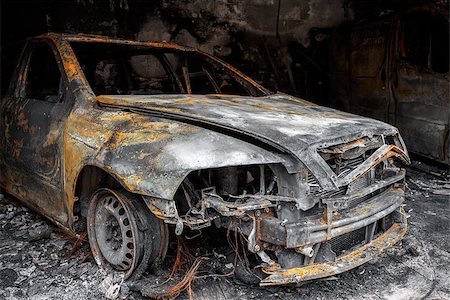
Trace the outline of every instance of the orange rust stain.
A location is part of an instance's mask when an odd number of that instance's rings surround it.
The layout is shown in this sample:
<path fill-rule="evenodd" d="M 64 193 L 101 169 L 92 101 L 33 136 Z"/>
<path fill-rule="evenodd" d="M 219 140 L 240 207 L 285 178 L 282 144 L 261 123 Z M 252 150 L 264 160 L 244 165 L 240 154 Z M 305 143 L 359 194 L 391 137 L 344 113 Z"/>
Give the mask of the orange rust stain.
<path fill-rule="evenodd" d="M 21 153 L 21 148 L 22 148 L 24 143 L 23 140 L 18 141 L 16 140 L 13 141 L 14 145 L 13 154 L 12 152 L 13 157 L 18 158 L 20 157 Z"/>
<path fill-rule="evenodd" d="M 65 65 L 65 69 L 69 78 L 71 78 L 75 77 L 78 73 L 77 66 L 73 63 L 66 63 Z"/>
<path fill-rule="evenodd" d="M 100 146 L 108 136 L 107 131 L 101 131 L 102 127 L 97 125 L 91 118 L 91 116 L 85 115 L 87 116 L 70 118 L 67 121 L 63 137 L 64 157 L 64 172 L 66 203 L 67 207 L 71 212 L 75 200 L 74 196 L 75 192 L 75 187 L 78 174 L 87 162 L 89 158 L 93 156 L 100 150 Z M 71 136 L 72 133 L 76 133 L 76 137 Z M 97 149 L 90 148 L 92 147 Z"/>
<path fill-rule="evenodd" d="M 158 106 L 151 105 L 151 102 L 136 98 L 136 99 L 131 98 L 131 101 L 125 101 L 107 96 L 108 95 L 101 95 L 96 97 L 97 101 L 107 106 L 115 107 L 119 108 L 122 106 L 128 106 L 133 107 L 133 102 L 136 103 L 145 103 L 145 108 L 147 109 L 151 109 L 163 111 L 172 111 L 181 112 L 181 109 L 177 108 L 162 107 Z M 191 101 L 189 100 L 184 100 L 178 100 L 180 101 L 186 101 L 184 102 L 177 102 L 180 104 L 194 104 L 189 102 Z"/>
<path fill-rule="evenodd" d="M 26 133 L 28 130 L 28 121 L 25 116 L 23 112 L 21 112 L 18 117 L 18 119 L 17 126 L 23 128 L 23 129 Z"/>
<path fill-rule="evenodd" d="M 195 96 L 191 97 L 187 97 L 186 99 L 177 99 L 174 101 L 173 102 L 177 104 L 188 105 L 192 105 L 198 103 L 198 99 L 195 98 Z M 211 102 L 204 99 L 207 101 L 203 101 L 203 99 L 202 98 L 202 102 Z"/>
<path fill-rule="evenodd" d="M 263 268 L 263 271 L 268 274 L 273 274 L 281 276 L 281 279 L 276 283 L 281 284 L 290 282 L 290 278 L 295 277 L 297 281 L 301 281 L 305 278 L 310 278 L 315 276 L 324 277 L 333 275 L 353 268 L 362 264 L 368 260 L 365 254 L 369 250 L 372 255 L 381 253 L 388 247 L 392 245 L 399 240 L 405 235 L 407 230 L 406 227 L 402 228 L 400 224 L 394 224 L 391 228 L 370 243 L 363 246 L 355 250 L 350 253 L 339 258 L 336 262 L 318 263 L 304 267 L 293 268 L 286 270 L 272 271 Z"/>
<path fill-rule="evenodd" d="M 34 135 L 36 131 L 36 127 L 37 129 L 36 125 L 33 125 L 29 128 L 29 132 Z"/>
<path fill-rule="evenodd" d="M 275 108 L 275 107 L 270 105 L 264 104 L 258 104 L 260 103 L 253 105 L 254 107 L 266 110 L 274 110 Z"/>
<path fill-rule="evenodd" d="M 283 276 L 290 276 L 294 275 L 303 278 L 312 273 L 324 273 L 331 274 L 334 272 L 333 269 L 328 266 L 324 264 L 314 264 L 312 265 L 304 268 L 290 269 L 282 273 Z"/>
<path fill-rule="evenodd" d="M 136 130 L 132 132 L 116 132 L 114 136 L 115 138 L 114 142 L 109 145 L 113 148 L 117 148 L 121 146 L 137 144 L 148 143 L 152 143 L 161 140 L 170 138 L 172 136 L 170 133 L 154 132 L 147 130 L 149 129 L 143 128 L 145 129 Z"/>
<path fill-rule="evenodd" d="M 103 148 L 109 149 L 108 151 L 120 148 L 129 145 L 151 143 L 178 135 L 188 133 L 200 129 L 194 127 L 172 122 L 161 122 L 153 121 L 151 117 L 141 114 L 119 111 L 106 111 L 95 115 L 87 114 L 70 117 L 66 123 L 64 135 L 65 179 L 67 208 L 71 211 L 75 200 L 74 195 L 77 177 L 84 165 L 93 160 Z M 142 178 L 136 174 L 133 176 L 123 176 L 108 166 L 104 165 L 98 165 L 121 181 L 125 188 L 131 191 L 137 191 L 147 178 Z M 144 158 L 150 153 L 140 152 L 137 158 Z"/>

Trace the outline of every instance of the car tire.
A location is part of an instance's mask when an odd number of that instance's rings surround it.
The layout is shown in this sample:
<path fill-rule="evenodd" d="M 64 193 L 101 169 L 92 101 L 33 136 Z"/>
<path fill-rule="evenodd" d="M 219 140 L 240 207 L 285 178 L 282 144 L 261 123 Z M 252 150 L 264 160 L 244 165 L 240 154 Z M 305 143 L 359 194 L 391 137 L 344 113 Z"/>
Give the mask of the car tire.
<path fill-rule="evenodd" d="M 127 192 L 101 188 L 94 192 L 89 202 L 87 222 L 87 231 L 92 254 L 97 264 L 103 268 L 111 267 L 117 271 L 124 273 L 124 278 L 138 279 L 149 267 L 159 264 L 165 257 L 169 238 L 167 224 L 153 215 L 143 202 L 140 196 Z"/>

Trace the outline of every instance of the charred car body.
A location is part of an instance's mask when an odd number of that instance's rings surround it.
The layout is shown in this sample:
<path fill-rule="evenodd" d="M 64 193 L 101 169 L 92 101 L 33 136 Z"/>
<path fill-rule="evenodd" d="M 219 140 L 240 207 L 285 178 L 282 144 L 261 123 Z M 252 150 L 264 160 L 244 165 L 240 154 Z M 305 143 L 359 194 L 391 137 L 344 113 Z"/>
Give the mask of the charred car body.
<path fill-rule="evenodd" d="M 32 39 L 26 45 L 6 98 L 1 103 L 1 186 L 9 193 L 63 227 L 73 231 L 87 229 L 94 258 L 100 266 L 110 265 L 130 276 L 139 276 L 147 267 L 164 259 L 171 229 L 179 236 L 185 228 L 200 229 L 213 225 L 239 231 L 247 237 L 249 250 L 261 260 L 268 276 L 261 281 L 262 285 L 287 284 L 333 275 L 361 265 L 401 239 L 406 231 L 406 216 L 403 210 L 405 170 L 400 165 L 410 162 L 405 146 L 396 128 L 381 122 L 319 106 L 281 93 L 273 94 L 217 58 L 193 49 L 169 43 L 156 43 L 115 40 L 97 36 L 49 34 Z"/>

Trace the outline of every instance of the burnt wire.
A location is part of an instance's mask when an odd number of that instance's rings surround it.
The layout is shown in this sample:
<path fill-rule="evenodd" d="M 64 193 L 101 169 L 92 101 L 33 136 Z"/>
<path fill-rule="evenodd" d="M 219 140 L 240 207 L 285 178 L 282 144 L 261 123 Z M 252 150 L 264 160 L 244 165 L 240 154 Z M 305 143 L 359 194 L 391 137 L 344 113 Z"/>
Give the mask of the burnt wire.
<path fill-rule="evenodd" d="M 194 299 L 194 293 L 192 287 L 193 280 L 200 279 L 224 277 L 229 277 L 235 274 L 239 262 L 245 268 L 247 272 L 253 275 L 260 280 L 262 279 L 252 272 L 247 256 L 246 247 L 247 240 L 239 228 L 235 230 L 228 229 L 226 234 L 228 243 L 231 248 L 231 253 L 234 253 L 233 267 L 230 272 L 223 274 L 209 274 L 199 275 L 199 270 L 203 262 L 209 260 L 211 255 L 208 254 L 197 257 L 193 256 L 188 246 L 181 238 L 178 238 L 176 257 L 170 274 L 166 280 L 157 286 L 162 286 L 175 278 L 178 274 L 184 270 L 185 273 L 182 279 L 168 290 L 159 294 L 157 298 L 166 299 L 173 299 L 179 296 L 182 292 L 186 292 L 189 299 Z M 231 232 L 235 233 L 232 236 Z"/>

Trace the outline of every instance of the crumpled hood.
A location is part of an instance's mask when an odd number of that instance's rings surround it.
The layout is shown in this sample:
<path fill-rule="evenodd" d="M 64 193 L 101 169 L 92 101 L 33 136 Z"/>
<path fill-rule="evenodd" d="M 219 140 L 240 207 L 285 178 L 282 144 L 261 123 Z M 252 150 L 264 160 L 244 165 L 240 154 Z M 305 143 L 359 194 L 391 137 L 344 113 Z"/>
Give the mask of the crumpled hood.
<path fill-rule="evenodd" d="M 319 154 L 317 148 L 353 141 L 365 136 L 398 134 L 397 128 L 379 121 L 315 105 L 306 101 L 285 94 L 277 94 L 264 97 L 248 97 L 225 95 L 161 95 L 97 96 L 100 105 L 166 119 L 196 126 L 245 141 L 269 152 L 276 154 L 285 161 L 284 165 L 289 173 L 300 172 L 304 165 L 315 176 L 321 186 L 326 189 L 336 189 L 339 183 L 338 178 Z M 192 151 L 197 152 L 197 148 Z"/>
<path fill-rule="evenodd" d="M 223 129 L 237 133 L 250 140 L 254 139 L 269 144 L 299 157 L 307 148 L 331 145 L 335 141 L 344 142 L 357 139 L 361 136 L 379 134 L 394 134 L 398 131 L 392 126 L 379 121 L 312 104 L 306 101 L 284 94 L 276 94 L 264 97 L 250 97 L 226 95 L 130 95 L 98 96 L 97 100 L 102 105 L 124 108 L 141 111 L 148 113 L 201 125 L 207 125 L 218 130 Z"/>

